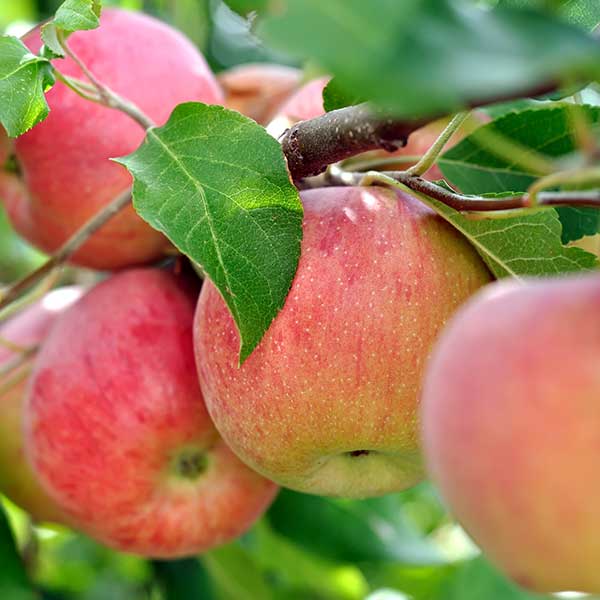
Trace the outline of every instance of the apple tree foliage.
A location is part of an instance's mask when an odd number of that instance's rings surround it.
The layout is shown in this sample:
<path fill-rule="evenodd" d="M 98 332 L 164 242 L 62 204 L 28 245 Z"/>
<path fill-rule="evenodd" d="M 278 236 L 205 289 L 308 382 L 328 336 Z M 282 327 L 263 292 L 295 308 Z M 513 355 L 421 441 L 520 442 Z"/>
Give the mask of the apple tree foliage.
<path fill-rule="evenodd" d="M 593 32 L 600 22 L 600 3 L 596 0 L 555 1 L 543 0 L 229 0 L 230 8 L 251 19 L 253 30 L 263 44 L 334 78 L 325 90 L 325 109 L 332 110 L 364 102 L 396 119 L 434 118 L 477 105 L 491 120 L 439 157 L 438 164 L 446 180 L 434 185 L 490 200 L 526 192 L 540 178 L 563 172 L 545 190 L 599 190 L 600 170 L 589 167 L 590 157 L 581 152 L 583 129 L 597 141 L 600 127 L 600 44 Z M 456 600 L 533 598 L 505 581 L 481 557 L 454 559 L 437 538 L 453 530 L 434 491 L 425 484 L 402 494 L 363 502 L 324 499 L 283 491 L 263 521 L 240 541 L 195 559 L 167 563 L 130 560 L 128 586 L 151 579 L 165 598 L 361 598 L 378 589 L 372 599 Z M 131 156 L 113 158 L 132 172 L 134 209 L 153 227 L 162 232 L 216 284 L 228 304 L 241 334 L 240 361 L 248 358 L 283 305 L 297 266 L 302 235 L 302 209 L 296 187 L 291 183 L 281 146 L 253 121 L 225 108 L 188 103 L 177 106 L 164 126 L 149 128 L 144 142 Z M 600 209 L 586 207 L 538 207 L 473 215 L 450 207 L 423 192 L 412 192 L 467 237 L 497 277 L 550 275 L 597 268 L 597 257 L 568 243 L 600 233 Z M 65 0 L 43 28 L 44 48 L 34 56 L 16 36 L 0 36 L 0 122 L 12 138 L 23 134 L 49 115 L 45 95 L 60 76 L 61 43 L 72 32 L 99 27 L 99 0 Z M 39 598 L 29 581 L 5 517 L 0 512 L 0 598 Z M 79 552 L 87 552 L 100 564 L 111 560 L 90 542 L 79 541 Z M 46 573 L 44 584 L 52 587 L 52 574 Z"/>

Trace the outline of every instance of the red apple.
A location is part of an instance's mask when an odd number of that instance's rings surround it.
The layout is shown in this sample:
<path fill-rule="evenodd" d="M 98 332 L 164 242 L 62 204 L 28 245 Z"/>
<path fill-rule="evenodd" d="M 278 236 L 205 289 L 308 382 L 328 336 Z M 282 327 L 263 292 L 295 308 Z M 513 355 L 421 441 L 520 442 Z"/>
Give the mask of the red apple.
<path fill-rule="evenodd" d="M 457 314 L 439 340 L 428 367 L 423 394 L 423 443 L 430 473 L 456 517 L 493 562 L 520 585 L 543 593 L 569 589 L 600 594 L 600 478 L 598 472 L 600 445 L 600 275 L 588 275 L 520 284 L 507 280 L 489 287 Z"/>
<path fill-rule="evenodd" d="M 0 378 L 0 491 L 32 515 L 36 521 L 46 521 L 65 522 L 66 518 L 60 509 L 48 496 L 40 485 L 25 457 L 22 431 L 23 409 L 27 385 L 32 366 L 32 358 Z M 24 310 L 0 328 L 0 366 L 5 366 L 19 355 L 7 347 L 6 342 L 25 348 L 41 344 L 58 315 L 81 296 L 82 290 L 76 287 L 64 287 L 49 293 L 39 302 Z"/>
<path fill-rule="evenodd" d="M 298 270 L 286 303 L 254 353 L 238 368 L 240 340 L 234 322 L 219 292 L 208 282 L 202 290 L 196 315 L 194 336 L 199 377 L 208 409 L 221 435 L 245 463 L 281 485 L 309 493 L 351 497 L 368 497 L 406 488 L 422 479 L 423 471 L 418 444 L 417 409 L 425 360 L 440 329 L 459 304 L 491 278 L 485 265 L 464 238 L 415 198 L 385 188 L 320 188 L 300 193 L 305 210 L 302 252 Z"/>
<path fill-rule="evenodd" d="M 77 527 L 110 547 L 147 556 L 168 558 L 198 553 L 239 536 L 261 515 L 276 494 L 276 486 L 248 468 L 237 459 L 217 433 L 207 413 L 199 387 L 194 362 L 192 328 L 197 292 L 180 277 L 155 269 L 137 269 L 119 274 L 98 285 L 58 320 L 37 359 L 26 412 L 26 435 L 28 455 L 44 487 Z"/>
<path fill-rule="evenodd" d="M 225 107 L 236 110 L 262 124 L 268 123 L 281 105 L 293 92 L 299 85 L 301 80 L 301 71 L 297 69 L 280 65 L 267 63 L 250 63 L 237 66 L 225 71 L 218 76 L 218 80 L 225 94 Z"/>
<path fill-rule="evenodd" d="M 46 120 L 16 140 L 15 149 L 27 192 L 25 198 L 5 200 L 6 208 L 15 227 L 27 240 L 48 252 L 55 250 L 92 216 L 132 184 L 131 177 L 124 168 L 108 159 L 128 154 L 138 147 L 145 135 L 144 129 L 125 114 L 82 99 L 60 82 L 46 95 L 52 112 Z M 145 15 L 116 9 L 103 10 L 100 29 L 72 34 L 68 43 L 100 81 L 136 104 L 158 124 L 163 124 L 176 104 L 186 101 L 221 103 L 222 94 L 202 55 L 184 36 L 167 25 Z M 73 257 L 73 263 L 101 269 L 113 269 L 149 261 L 160 256 L 167 244 L 165 238 L 142 221 L 131 207 L 113 219 L 87 242 Z M 56 67 L 68 76 L 83 78 L 82 73 L 71 59 L 55 60 Z M 23 39 L 30 49 L 37 52 L 41 44 L 38 28 Z"/>

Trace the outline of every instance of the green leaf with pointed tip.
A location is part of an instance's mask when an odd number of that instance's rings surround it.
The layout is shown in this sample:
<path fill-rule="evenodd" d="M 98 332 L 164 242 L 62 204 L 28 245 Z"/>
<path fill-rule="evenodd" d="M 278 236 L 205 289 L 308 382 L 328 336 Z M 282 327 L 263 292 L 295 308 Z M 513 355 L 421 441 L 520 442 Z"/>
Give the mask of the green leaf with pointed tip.
<path fill-rule="evenodd" d="M 33 55 L 25 45 L 17 38 L 10 36 L 0 36 L 0 122 L 10 137 L 16 137 L 24 133 L 48 116 L 49 109 L 44 93 L 54 82 L 51 65 L 46 58 Z"/>
<path fill-rule="evenodd" d="M 282 0 L 274 4 L 273 14 L 266 18 L 259 31 L 267 41 L 299 58 L 313 60 L 325 71 L 338 78 L 340 87 L 349 98 L 368 92 L 370 100 L 402 117 L 416 117 L 460 110 L 466 103 L 502 97 L 554 81 L 600 78 L 600 44 L 583 30 L 542 12 L 508 9 L 483 10 L 469 3 L 443 0 Z"/>
<path fill-rule="evenodd" d="M 283 305 L 297 268 L 302 234 L 302 208 L 297 191 L 290 181 L 280 146 L 263 128 L 250 119 L 226 108 L 187 102 L 176 107 L 165 127 L 150 129 L 144 142 L 134 153 L 117 161 L 127 167 L 134 177 L 133 197 L 136 211 L 156 229 L 164 233 L 179 250 L 199 264 L 220 291 L 231 311 L 241 335 L 240 361 L 245 360 L 256 346 Z"/>
<path fill-rule="evenodd" d="M 515 216 L 497 216 L 486 218 L 481 213 L 476 216 L 467 216 L 439 202 L 421 194 L 415 194 L 457 229 L 471 242 L 497 279 L 508 276 L 554 276 L 559 274 L 593 269 L 598 266 L 597 258 L 592 254 L 578 248 L 565 248 L 561 242 L 562 227 L 555 209 L 545 208 L 525 212 Z"/>
<path fill-rule="evenodd" d="M 54 19 L 41 28 L 41 36 L 47 50 L 49 50 L 52 58 L 64 57 L 64 51 L 58 39 L 59 32 L 64 35 L 67 36 L 76 31 L 91 30 L 99 27 L 99 19 L 101 12 L 101 4 L 100 0 L 65 0 L 57 10 Z"/>
<path fill-rule="evenodd" d="M 14 600 L 34 600 L 38 597 L 34 592 L 28 579 L 22 560 L 16 549 L 13 535 L 8 522 L 3 508 L 0 502 L 0 598 Z"/>

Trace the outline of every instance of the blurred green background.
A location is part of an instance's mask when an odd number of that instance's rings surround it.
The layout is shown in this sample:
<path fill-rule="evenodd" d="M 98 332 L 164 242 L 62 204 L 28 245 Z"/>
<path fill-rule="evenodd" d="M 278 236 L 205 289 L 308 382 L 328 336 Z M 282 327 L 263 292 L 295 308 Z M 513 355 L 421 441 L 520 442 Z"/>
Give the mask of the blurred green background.
<path fill-rule="evenodd" d="M 523 600 L 533 597 L 510 585 L 482 559 L 460 528 L 448 517 L 434 489 L 426 483 L 404 493 L 362 502 L 324 499 L 283 491 L 264 519 L 240 540 L 196 558 L 171 562 L 151 561 L 112 552 L 84 537 L 64 529 L 36 526 L 15 506 L 2 499 L 7 521 L 0 511 L 0 530 L 10 528 L 35 591 L 31 591 L 25 582 L 21 591 L 4 587 L 9 571 L 20 569 L 14 549 L 3 544 L 0 534 L 0 600 L 66 599 L 89 600 L 360 600 Z M 117 5 L 153 14 L 184 31 L 203 51 L 215 72 L 243 62 L 268 61 L 290 64 L 285 58 L 260 45 L 251 33 L 249 25 L 218 0 L 105 0 L 104 5 Z M 26 273 L 44 258 L 12 233 L 4 215 L 0 211 L 0 285 Z M 0 0 L 0 31 L 18 35 L 54 12 L 61 0 Z"/>

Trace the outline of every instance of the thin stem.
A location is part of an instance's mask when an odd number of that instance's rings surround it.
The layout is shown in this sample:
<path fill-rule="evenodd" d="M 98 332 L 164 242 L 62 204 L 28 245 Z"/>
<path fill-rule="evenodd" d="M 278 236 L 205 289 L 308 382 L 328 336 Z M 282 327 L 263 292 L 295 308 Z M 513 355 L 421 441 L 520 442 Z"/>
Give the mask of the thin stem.
<path fill-rule="evenodd" d="M 10 340 L 0 336 L 0 346 L 14 353 L 19 353 L 23 352 L 27 350 L 27 348 L 19 344 L 15 343 Z"/>
<path fill-rule="evenodd" d="M 500 198 L 487 198 L 479 196 L 469 196 L 454 192 L 422 178 L 409 175 L 406 171 L 389 171 L 385 172 L 371 171 L 366 173 L 354 172 L 346 172 L 337 167 L 332 167 L 330 171 L 330 184 L 357 185 L 368 185 L 375 184 L 396 186 L 398 182 L 410 190 L 429 196 L 458 211 L 465 212 L 495 212 L 529 208 L 529 198 L 528 193 Z M 571 191 L 541 192 L 538 197 L 538 206 L 561 206 L 600 207 L 600 190 L 590 190 L 588 191 Z"/>
<path fill-rule="evenodd" d="M 413 165 L 419 161 L 423 155 L 399 155 L 401 156 L 383 157 L 382 156 L 370 158 L 368 157 L 355 159 L 353 158 L 349 159 L 343 163 L 343 167 L 353 170 L 360 171 L 375 169 L 391 165 L 400 165 L 404 164 L 409 165 Z"/>
<path fill-rule="evenodd" d="M 40 299 L 50 290 L 51 290 L 58 281 L 60 277 L 60 269 L 57 269 L 44 278 L 38 286 L 31 292 L 13 301 L 5 308 L 0 311 L 0 323 L 4 322 L 20 312 L 24 309 Z M 2 294 L 0 294 L 0 298 L 2 298 Z"/>
<path fill-rule="evenodd" d="M 60 248 L 42 265 L 37 269 L 16 282 L 3 292 L 0 296 L 0 311 L 28 289 L 51 273 L 75 253 L 88 239 L 92 235 L 124 208 L 131 203 L 131 190 L 127 189 L 88 221 L 66 241 L 64 245 Z"/>
<path fill-rule="evenodd" d="M 76 64 L 97 92 L 98 98 L 91 96 L 87 97 L 86 99 L 99 103 L 107 107 L 119 110 L 129 116 L 134 120 L 145 130 L 155 126 L 155 123 L 133 103 L 122 97 L 98 80 L 95 76 L 76 53 L 69 45 L 62 31 L 58 37 L 60 43 L 65 52 Z M 74 90 L 80 95 L 82 95 L 81 91 Z M 68 84 L 72 90 L 74 86 Z"/>
<path fill-rule="evenodd" d="M 456 114 L 442 132 L 434 143 L 417 163 L 406 171 L 407 173 L 414 176 L 421 176 L 427 172 L 435 163 L 440 154 L 452 136 L 461 126 L 469 116 L 470 112 L 462 112 Z"/>
<path fill-rule="evenodd" d="M 99 96 L 95 93 L 90 93 L 85 89 L 89 87 L 83 82 L 80 81 L 62 74 L 62 73 L 55 68 L 54 67 L 53 72 L 56 78 L 63 83 L 78 95 L 87 100 L 97 103 L 101 101 Z"/>
<path fill-rule="evenodd" d="M 22 382 L 25 381 L 30 374 L 32 370 L 31 365 L 25 365 L 14 374 L 1 380 L 0 381 L 0 397 L 11 390 L 17 385 Z"/>
<path fill-rule="evenodd" d="M 529 202 L 530 206 L 534 206 L 539 203 L 538 197 L 541 191 L 553 187 L 560 187 L 566 185 L 583 185 L 591 183 L 596 184 L 600 183 L 600 167 L 592 167 L 590 168 L 576 169 L 569 171 L 564 171 L 553 173 L 545 177 L 540 178 L 529 187 L 528 192 Z"/>
<path fill-rule="evenodd" d="M 1 365 L 0 366 L 0 378 L 4 377 L 17 369 L 25 364 L 29 359 L 32 356 L 36 353 L 39 348 L 39 345 L 34 345 L 29 347 L 23 351 Z"/>

